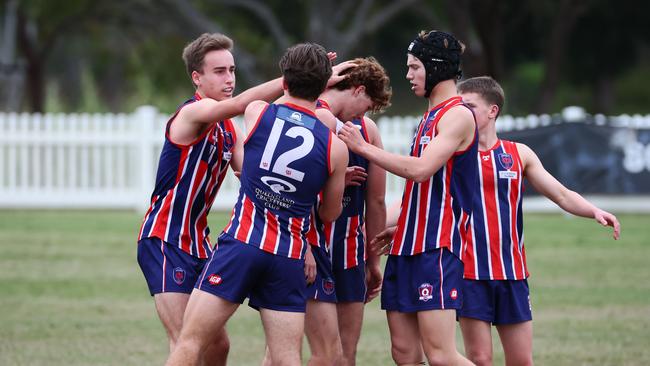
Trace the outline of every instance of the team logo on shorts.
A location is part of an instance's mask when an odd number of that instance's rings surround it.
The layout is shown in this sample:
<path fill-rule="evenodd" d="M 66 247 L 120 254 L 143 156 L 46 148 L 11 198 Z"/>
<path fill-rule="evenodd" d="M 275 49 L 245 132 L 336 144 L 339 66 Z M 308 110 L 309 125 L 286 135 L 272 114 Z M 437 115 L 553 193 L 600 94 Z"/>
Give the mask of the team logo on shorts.
<path fill-rule="evenodd" d="M 328 278 L 322 280 L 322 286 L 323 290 L 327 295 L 331 295 L 334 291 L 335 289 L 335 285 L 334 281 L 330 278 Z"/>
<path fill-rule="evenodd" d="M 215 286 L 221 284 L 222 282 L 222 278 L 220 275 L 216 274 L 211 274 L 208 279 L 208 281 L 211 285 Z"/>
<path fill-rule="evenodd" d="M 458 296 L 458 293 L 456 288 L 453 288 L 450 292 L 450 297 L 452 300 L 456 300 Z"/>
<path fill-rule="evenodd" d="M 507 170 L 511 169 L 513 165 L 513 159 L 511 154 L 503 153 L 499 154 L 498 155 L 498 160 L 503 168 Z"/>
<path fill-rule="evenodd" d="M 179 267 L 175 267 L 173 271 L 173 278 L 175 283 L 179 285 L 183 284 L 184 280 L 185 280 L 186 274 L 185 270 Z"/>
<path fill-rule="evenodd" d="M 420 285 L 418 290 L 419 294 L 419 300 L 423 301 L 427 301 L 433 298 L 432 294 L 433 290 L 433 286 L 428 283 L 422 283 L 424 284 Z"/>

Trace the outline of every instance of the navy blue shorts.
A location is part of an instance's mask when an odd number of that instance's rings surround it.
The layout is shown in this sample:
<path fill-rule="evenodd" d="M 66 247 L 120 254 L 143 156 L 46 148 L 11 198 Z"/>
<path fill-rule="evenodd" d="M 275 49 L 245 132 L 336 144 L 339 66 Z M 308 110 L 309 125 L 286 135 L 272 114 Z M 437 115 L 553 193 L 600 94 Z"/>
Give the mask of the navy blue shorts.
<path fill-rule="evenodd" d="M 381 299 L 381 308 L 388 311 L 396 311 L 408 313 L 422 311 L 448 309 L 460 309 L 462 302 L 462 287 L 463 265 L 461 260 L 447 249 L 438 249 L 413 256 L 400 256 L 390 255 L 387 261 L 383 281 Z"/>
<path fill-rule="evenodd" d="M 158 238 L 151 237 L 143 239 L 138 242 L 137 257 L 138 262 L 146 280 L 151 295 L 168 292 L 186 293 L 190 294 L 207 260 L 195 257 L 185 252 L 176 246 L 169 244 Z"/>
<path fill-rule="evenodd" d="M 304 270 L 304 260 L 293 259 L 266 252 L 256 247 L 240 242 L 229 235 L 222 233 L 219 239 L 218 245 L 205 267 L 200 279 L 196 284 L 196 288 L 235 303 L 243 303 L 244 299 L 248 296 L 250 305 L 255 308 L 262 308 L 279 311 L 304 312 L 306 305 L 305 291 L 306 285 Z"/>
<path fill-rule="evenodd" d="M 462 308 L 458 312 L 458 316 L 476 319 L 489 322 L 495 325 L 514 324 L 532 320 L 532 310 L 529 295 L 529 288 L 526 280 L 469 280 L 465 279 L 463 283 L 464 300 Z"/>
<path fill-rule="evenodd" d="M 336 303 L 338 288 L 332 270 L 332 264 L 328 252 L 324 249 L 319 247 L 311 246 L 312 253 L 315 259 L 317 271 L 315 281 L 306 288 L 306 299 L 332 303 Z"/>
<path fill-rule="evenodd" d="M 366 283 L 365 264 L 363 262 L 356 266 L 348 269 L 338 268 L 334 267 L 333 272 L 335 284 L 337 284 L 336 289 L 336 295 L 339 303 L 352 302 L 365 302 L 366 298 L 367 288 Z"/>

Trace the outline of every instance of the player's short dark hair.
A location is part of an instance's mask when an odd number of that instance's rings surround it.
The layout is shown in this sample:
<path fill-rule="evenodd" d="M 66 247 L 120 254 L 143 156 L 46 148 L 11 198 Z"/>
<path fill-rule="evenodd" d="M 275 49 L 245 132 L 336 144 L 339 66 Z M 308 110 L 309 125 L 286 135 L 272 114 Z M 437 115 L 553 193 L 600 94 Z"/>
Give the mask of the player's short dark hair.
<path fill-rule="evenodd" d="M 232 50 L 233 46 L 233 41 L 228 37 L 219 33 L 205 33 L 200 36 L 185 46 L 182 55 L 189 77 L 195 71 L 202 73 L 203 69 L 205 55 L 210 51 L 221 50 Z"/>
<path fill-rule="evenodd" d="M 390 80 L 385 70 L 373 56 L 366 58 L 357 58 L 352 60 L 357 66 L 348 69 L 341 73 L 348 76 L 333 87 L 339 90 L 345 90 L 353 87 L 364 86 L 366 94 L 369 96 L 373 103 L 372 112 L 378 112 L 384 109 L 390 105 L 390 99 L 392 95 L 392 91 L 390 87 Z"/>
<path fill-rule="evenodd" d="M 297 98 L 314 101 L 318 98 L 325 88 L 332 73 L 332 66 L 326 51 L 322 46 L 312 43 L 302 43 L 290 47 L 281 58 L 279 65 L 290 95 Z"/>
<path fill-rule="evenodd" d="M 497 105 L 500 113 L 505 102 L 505 95 L 503 89 L 496 80 L 489 76 L 481 76 L 479 77 L 474 77 L 463 81 L 457 84 L 457 91 L 460 93 L 475 93 L 479 95 L 488 103 L 492 105 Z"/>

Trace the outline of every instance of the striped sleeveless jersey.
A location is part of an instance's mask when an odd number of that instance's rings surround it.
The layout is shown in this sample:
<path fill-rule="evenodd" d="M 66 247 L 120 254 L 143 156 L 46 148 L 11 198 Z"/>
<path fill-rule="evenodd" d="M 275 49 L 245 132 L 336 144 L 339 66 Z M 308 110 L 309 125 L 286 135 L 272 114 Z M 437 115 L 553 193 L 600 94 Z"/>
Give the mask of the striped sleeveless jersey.
<path fill-rule="evenodd" d="M 480 151 L 478 157 L 480 186 L 476 186 L 473 204 L 473 211 L 470 227 L 470 234 L 464 252 L 464 277 L 468 279 L 481 280 L 522 280 L 528 277 L 524 244 L 522 213 L 523 168 L 516 143 L 499 139 L 496 144 L 487 151 Z"/>
<path fill-rule="evenodd" d="M 457 152 L 429 179 L 421 183 L 410 180 L 406 181 L 397 227 L 391 248 L 390 255 L 414 255 L 440 248 L 447 248 L 458 257 L 462 259 L 462 250 L 471 211 L 471 199 L 477 182 L 477 169 L 476 156 L 478 152 L 478 132 L 475 127 L 474 140 L 466 150 Z M 449 109 L 458 106 L 464 106 L 461 98 L 457 96 L 443 102 L 426 112 L 418 127 L 411 146 L 411 156 L 420 157 L 428 144 L 436 138 L 438 122 Z"/>
<path fill-rule="evenodd" d="M 229 223 L 221 235 L 229 235 L 244 243 L 255 246 L 267 252 L 296 259 L 303 259 L 307 243 L 306 234 L 310 226 L 310 215 L 318 194 L 327 180 L 331 171 L 329 158 L 332 135 L 329 129 L 317 119 L 313 112 L 292 104 L 287 103 L 277 105 L 271 104 L 263 111 L 245 143 L 240 193 Z"/>
<path fill-rule="evenodd" d="M 167 122 L 164 146 L 160 155 L 154 191 L 151 196 L 150 206 L 144 217 L 138 240 L 150 237 L 155 237 L 180 248 L 185 252 L 199 258 L 207 258 L 213 249 L 209 238 L 210 232 L 207 221 L 207 216 L 225 176 L 229 165 L 236 137 L 234 126 L 230 119 L 213 123 L 200 137 L 190 144 L 186 145 L 174 144 L 169 137 L 169 130 L 172 122 L 182 108 L 201 99 L 197 93 L 192 98 L 185 102 Z"/>

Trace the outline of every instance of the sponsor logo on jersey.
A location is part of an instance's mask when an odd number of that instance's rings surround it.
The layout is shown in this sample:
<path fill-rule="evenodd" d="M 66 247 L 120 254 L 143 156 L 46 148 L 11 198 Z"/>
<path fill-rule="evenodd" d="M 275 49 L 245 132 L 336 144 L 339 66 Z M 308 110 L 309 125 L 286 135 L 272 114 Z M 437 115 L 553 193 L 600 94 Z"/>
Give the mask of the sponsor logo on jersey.
<path fill-rule="evenodd" d="M 327 295 L 331 295 L 334 291 L 335 289 L 335 285 L 334 281 L 330 278 L 327 278 L 322 280 L 322 286 L 323 290 Z"/>
<path fill-rule="evenodd" d="M 458 296 L 458 292 L 456 288 L 453 288 L 450 292 L 450 297 L 452 300 L 456 300 Z"/>
<path fill-rule="evenodd" d="M 498 153 L 498 160 L 503 168 L 507 170 L 511 169 L 513 165 L 513 159 L 511 154 L 504 153 L 500 153 L 499 155 Z"/>
<path fill-rule="evenodd" d="M 221 284 L 222 282 L 222 278 L 220 275 L 216 274 L 211 274 L 208 279 L 208 281 L 211 285 L 215 286 Z"/>
<path fill-rule="evenodd" d="M 274 192 L 278 194 L 282 192 L 294 192 L 297 190 L 294 185 L 286 181 L 279 178 L 268 176 L 264 176 L 259 179 L 266 185 Z"/>
<path fill-rule="evenodd" d="M 173 281 L 179 285 L 183 284 L 184 280 L 185 280 L 186 274 L 185 270 L 179 267 L 175 267 L 173 271 Z"/>
<path fill-rule="evenodd" d="M 432 294 L 433 290 L 433 286 L 431 284 L 427 283 L 423 283 L 418 287 L 419 299 L 421 301 L 425 301 L 425 302 L 433 298 Z"/>

